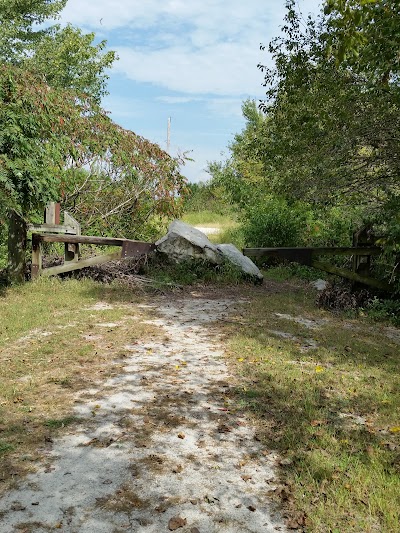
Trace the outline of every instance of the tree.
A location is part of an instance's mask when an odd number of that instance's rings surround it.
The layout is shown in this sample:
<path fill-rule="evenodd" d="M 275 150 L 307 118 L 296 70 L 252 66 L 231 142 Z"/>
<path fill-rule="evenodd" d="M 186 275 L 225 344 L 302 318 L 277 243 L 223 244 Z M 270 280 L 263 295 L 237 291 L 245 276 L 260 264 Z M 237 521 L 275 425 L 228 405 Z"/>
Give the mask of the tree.
<path fill-rule="evenodd" d="M 398 29 L 400 25 L 400 5 L 398 0 L 327 0 L 325 6 L 325 12 L 328 17 L 327 24 L 329 31 L 328 41 L 329 49 L 340 63 L 345 61 L 359 72 L 361 71 L 368 75 L 372 80 L 385 83 L 394 82 L 398 79 L 400 68 L 400 58 L 399 54 L 400 38 Z"/>
<path fill-rule="evenodd" d="M 270 119 L 269 137 L 264 140 L 264 166 L 272 165 L 278 178 L 274 183 L 274 188 L 282 193 L 303 197 L 316 202 L 331 202 L 362 203 L 376 208 L 383 205 L 389 197 L 397 192 L 399 186 L 398 133 L 400 123 L 398 113 L 399 97 L 396 84 L 384 85 L 376 82 L 373 88 L 363 72 L 359 72 L 345 64 L 337 64 L 327 52 L 332 35 L 330 31 L 332 21 L 322 17 L 316 22 L 309 19 L 304 30 L 293 3 L 289 1 L 283 37 L 274 40 L 269 47 L 275 61 L 275 70 L 263 67 L 268 100 L 261 106 Z"/>
<path fill-rule="evenodd" d="M 172 216 L 178 212 L 180 205 L 179 193 L 185 189 L 185 181 L 179 171 L 180 160 L 172 158 L 158 146 L 114 124 L 100 106 L 101 97 L 106 93 L 107 70 L 115 58 L 114 52 L 104 52 L 105 42 L 94 44 L 94 34 L 85 34 L 73 27 L 50 26 L 44 29 L 36 27 L 57 16 L 66 1 L 38 0 L 0 0 L 0 22 L 4 31 L 0 38 L 0 56 L 4 60 L 0 70 L 0 198 L 10 211 L 9 249 L 15 248 L 15 236 L 20 235 L 20 254 L 11 270 L 20 281 L 23 277 L 24 242 L 22 237 L 26 232 L 24 222 L 33 211 L 39 210 L 50 200 L 64 199 L 64 203 L 97 223 L 93 227 L 104 234 L 115 225 L 115 217 L 134 212 L 134 230 L 126 228 L 125 233 L 138 232 L 137 225 L 145 224 L 151 216 Z"/>
<path fill-rule="evenodd" d="M 0 57 L 2 61 L 9 62 L 13 64 L 17 64 L 30 55 L 39 41 L 54 31 L 54 27 L 50 26 L 43 26 L 46 21 L 55 19 L 66 5 L 67 0 L 0 0 L 0 24 L 1 28 L 0 37 Z"/>
<path fill-rule="evenodd" d="M 63 28 L 55 26 L 52 32 L 45 35 L 37 42 L 33 55 L 23 61 L 24 68 L 33 71 L 51 86 L 75 90 L 79 93 L 92 96 L 99 104 L 102 97 L 107 94 L 107 86 L 108 76 L 106 72 L 117 58 L 115 52 L 111 51 L 104 52 L 106 40 L 94 45 L 95 33 L 85 34 L 78 28 L 68 25 Z"/>

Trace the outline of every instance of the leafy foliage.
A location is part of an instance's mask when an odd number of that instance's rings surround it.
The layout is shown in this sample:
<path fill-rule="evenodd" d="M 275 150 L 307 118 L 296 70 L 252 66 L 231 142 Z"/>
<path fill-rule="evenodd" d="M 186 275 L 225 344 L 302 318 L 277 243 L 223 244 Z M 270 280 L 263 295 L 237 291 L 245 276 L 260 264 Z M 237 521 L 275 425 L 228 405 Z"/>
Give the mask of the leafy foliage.
<path fill-rule="evenodd" d="M 78 28 L 68 25 L 63 28 L 55 26 L 52 32 L 45 35 L 36 45 L 34 55 L 24 60 L 24 67 L 35 72 L 39 76 L 46 80 L 50 86 L 71 89 L 92 96 L 99 104 L 102 96 L 107 94 L 106 86 L 108 78 L 106 70 L 110 68 L 117 57 L 114 51 L 104 52 L 106 40 L 94 45 L 95 33 L 85 34 Z"/>
<path fill-rule="evenodd" d="M 36 45 L 43 38 L 51 34 L 54 28 L 50 26 L 44 26 L 44 23 L 57 17 L 66 4 L 68 0 L 0 0 L 0 24 L 1 28 L 0 37 L 0 58 L 4 61 L 15 64 L 30 56 Z"/>
<path fill-rule="evenodd" d="M 93 100 L 64 89 L 51 88 L 31 74 L 17 68 L 3 66 L 0 70 L 0 122 L 1 126 L 0 149 L 0 193 L 9 206 L 20 210 L 24 213 L 41 206 L 48 201 L 64 197 L 64 204 L 90 227 L 92 220 L 96 220 L 102 234 L 112 219 L 130 211 L 135 213 L 136 224 L 146 221 L 153 213 L 169 217 L 174 215 L 180 204 L 178 194 L 184 190 L 185 182 L 179 171 L 179 161 L 170 157 L 158 146 L 115 124 Z M 101 226 L 100 221 L 106 221 L 106 226 Z"/>
<path fill-rule="evenodd" d="M 327 0 L 325 7 L 325 13 L 329 15 L 328 24 L 330 34 L 327 39 L 329 47 L 328 51 L 334 55 L 338 63 L 345 62 L 360 72 L 364 73 L 374 82 L 387 84 L 395 81 L 400 72 L 399 41 L 398 29 L 400 24 L 400 6 L 398 0 Z"/>
<path fill-rule="evenodd" d="M 182 201 L 180 197 L 185 191 L 185 180 L 178 169 L 183 160 L 171 158 L 158 146 L 112 122 L 100 105 L 101 97 L 106 94 L 107 70 L 116 58 L 115 52 L 105 51 L 106 41 L 96 42 L 94 33 L 84 34 L 80 29 L 70 26 L 48 25 L 58 16 L 67 1 L 41 0 L 0 0 L 0 21 L 3 29 L 0 38 L 0 56 L 4 62 L 0 69 L 0 196 L 4 207 L 15 210 L 25 218 L 39 212 L 48 201 L 62 199 L 63 205 L 82 221 L 85 230 L 104 235 L 117 234 L 128 237 L 153 238 L 168 218 L 178 215 Z"/>
<path fill-rule="evenodd" d="M 230 148 L 232 157 L 224 164 L 213 163 L 209 169 L 215 181 L 224 185 L 232 200 L 238 205 L 247 224 L 247 234 L 253 245 L 268 241 L 288 245 L 290 232 L 296 235 L 297 244 L 350 244 L 351 233 L 366 223 L 374 224 L 386 251 L 391 253 L 399 250 L 398 214 L 400 205 L 399 131 L 400 127 L 400 96 L 398 70 L 400 35 L 394 28 L 399 16 L 398 1 L 333 0 L 326 3 L 326 10 L 315 21 L 310 17 L 305 21 L 297 11 L 295 0 L 289 0 L 281 36 L 273 39 L 268 48 L 273 60 L 273 68 L 258 65 L 265 77 L 266 99 L 260 106 L 262 113 L 258 112 L 254 103 L 245 102 L 243 109 L 247 126 L 236 136 Z M 303 230 L 291 228 L 300 202 L 308 212 Z M 396 260 L 391 254 L 391 267 L 382 268 L 382 276 L 395 280 Z M 282 207 L 282 216 L 277 212 L 275 217 L 267 212 L 271 198 Z M 267 228 L 277 232 L 275 239 Z"/>

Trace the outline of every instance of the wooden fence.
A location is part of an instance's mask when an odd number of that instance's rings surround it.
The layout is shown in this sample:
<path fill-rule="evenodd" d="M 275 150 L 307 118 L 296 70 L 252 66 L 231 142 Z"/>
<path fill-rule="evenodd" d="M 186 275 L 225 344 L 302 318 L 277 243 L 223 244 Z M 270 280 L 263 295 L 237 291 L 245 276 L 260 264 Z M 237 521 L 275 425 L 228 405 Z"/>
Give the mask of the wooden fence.
<path fill-rule="evenodd" d="M 273 257 L 282 261 L 296 262 L 305 265 L 357 282 L 385 291 L 391 291 L 394 289 L 388 283 L 376 279 L 363 272 L 363 273 L 358 272 L 361 265 L 367 265 L 365 272 L 368 272 L 370 263 L 369 258 L 372 256 L 376 256 L 382 253 L 382 248 L 375 246 L 364 246 L 359 247 L 297 247 L 293 248 L 289 247 L 279 248 L 243 248 L 243 254 L 251 258 L 260 258 L 258 259 Z M 352 257 L 353 270 L 345 269 L 329 263 L 318 260 L 318 256 L 335 256 L 335 255 Z"/>

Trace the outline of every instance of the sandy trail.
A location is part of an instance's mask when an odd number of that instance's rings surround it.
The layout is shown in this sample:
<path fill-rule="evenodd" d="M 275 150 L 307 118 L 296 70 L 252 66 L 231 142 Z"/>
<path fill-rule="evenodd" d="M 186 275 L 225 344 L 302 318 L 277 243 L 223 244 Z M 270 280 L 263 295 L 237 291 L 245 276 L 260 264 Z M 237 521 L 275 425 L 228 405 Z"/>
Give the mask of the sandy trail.
<path fill-rule="evenodd" d="M 172 300 L 162 299 L 153 306 L 159 318 L 152 321 L 164 332 L 161 341 L 121 346 L 126 355 L 122 372 L 94 389 L 82 392 L 77 399 L 75 414 L 84 420 L 77 429 L 55 442 L 43 466 L 0 500 L 0 533 L 61 531 L 71 533 L 114 533 L 123 532 L 158 533 L 173 530 L 195 533 L 231 533 L 286 531 L 281 518 L 274 513 L 266 492 L 274 488 L 274 456 L 263 451 L 261 444 L 254 438 L 254 430 L 242 414 L 231 411 L 228 392 L 232 381 L 223 358 L 220 340 L 212 322 L 227 315 L 234 304 L 229 300 L 213 300 L 200 297 Z"/>

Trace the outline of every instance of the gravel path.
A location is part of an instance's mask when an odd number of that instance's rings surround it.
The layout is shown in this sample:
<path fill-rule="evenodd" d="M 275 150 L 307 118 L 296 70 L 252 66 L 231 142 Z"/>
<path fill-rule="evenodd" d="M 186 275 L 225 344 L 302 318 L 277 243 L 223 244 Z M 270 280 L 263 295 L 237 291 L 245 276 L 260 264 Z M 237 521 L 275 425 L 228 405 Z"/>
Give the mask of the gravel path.
<path fill-rule="evenodd" d="M 215 235 L 221 233 L 221 229 L 219 227 L 215 227 L 197 226 L 193 226 L 197 229 L 202 232 L 206 235 Z"/>
<path fill-rule="evenodd" d="M 159 317 L 153 321 L 164 334 L 160 341 L 119 347 L 125 353 L 123 372 L 92 390 L 82 392 L 76 403 L 75 414 L 85 420 L 76 430 L 55 442 L 43 466 L 0 501 L 0 533 L 22 532 L 115 533 L 123 532 L 158 533 L 176 530 L 188 533 L 233 533 L 286 531 L 281 518 L 273 513 L 266 493 L 274 487 L 274 456 L 264 452 L 260 443 L 254 439 L 254 429 L 241 414 L 230 411 L 228 391 L 232 381 L 224 361 L 217 332 L 213 329 L 212 322 L 226 315 L 233 304 L 231 300 L 219 301 L 202 298 L 188 298 L 174 301 L 160 300 L 154 307 Z"/>

